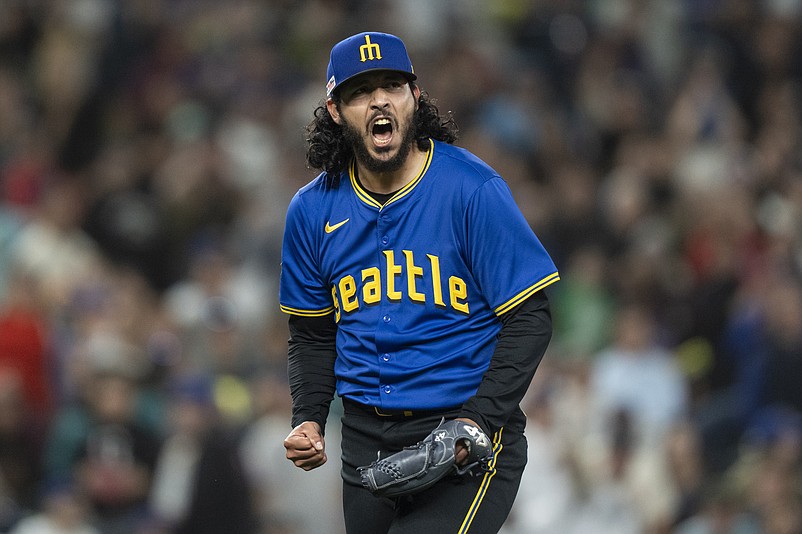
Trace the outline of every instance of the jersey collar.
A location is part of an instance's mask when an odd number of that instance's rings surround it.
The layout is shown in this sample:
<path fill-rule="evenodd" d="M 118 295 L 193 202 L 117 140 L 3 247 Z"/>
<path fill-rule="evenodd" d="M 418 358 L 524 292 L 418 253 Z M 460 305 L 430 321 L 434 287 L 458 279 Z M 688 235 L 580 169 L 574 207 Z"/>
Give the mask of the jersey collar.
<path fill-rule="evenodd" d="M 426 158 L 419 172 L 415 178 L 399 190 L 383 205 L 376 200 L 364 189 L 356 178 L 355 167 L 355 162 L 352 160 L 348 170 L 350 181 L 357 196 L 363 203 L 376 208 L 380 210 L 404 197 L 412 191 L 422 179 L 428 169 L 432 159 L 434 150 L 434 142 L 430 139 L 430 144 Z"/>

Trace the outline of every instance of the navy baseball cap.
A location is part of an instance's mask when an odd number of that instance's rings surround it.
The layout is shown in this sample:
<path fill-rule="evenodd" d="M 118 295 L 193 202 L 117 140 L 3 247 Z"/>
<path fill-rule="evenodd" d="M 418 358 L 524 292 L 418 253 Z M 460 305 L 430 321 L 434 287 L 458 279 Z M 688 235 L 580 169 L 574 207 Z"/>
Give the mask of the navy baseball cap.
<path fill-rule="evenodd" d="M 399 72 L 407 76 L 411 80 L 416 80 L 416 76 L 405 46 L 401 39 L 391 34 L 376 32 L 364 32 L 352 36 L 338 43 L 332 48 L 327 73 L 326 95 L 330 96 L 340 85 L 353 77 L 368 71 L 381 70 L 387 70 Z"/>

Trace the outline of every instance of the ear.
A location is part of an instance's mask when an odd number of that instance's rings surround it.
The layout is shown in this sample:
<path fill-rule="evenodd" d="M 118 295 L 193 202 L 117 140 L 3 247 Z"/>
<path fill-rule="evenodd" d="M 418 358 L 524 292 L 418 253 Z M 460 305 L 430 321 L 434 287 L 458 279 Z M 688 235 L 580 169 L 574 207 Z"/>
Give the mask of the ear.
<path fill-rule="evenodd" d="M 326 102 L 326 106 L 329 113 L 332 118 L 337 125 L 341 124 L 341 120 L 339 112 L 336 105 L 333 100 L 334 99 L 329 98 Z"/>
<path fill-rule="evenodd" d="M 412 88 L 412 92 L 415 100 L 415 110 L 416 112 L 419 107 L 419 102 L 421 94 L 421 91 L 417 84 L 410 84 Z"/>

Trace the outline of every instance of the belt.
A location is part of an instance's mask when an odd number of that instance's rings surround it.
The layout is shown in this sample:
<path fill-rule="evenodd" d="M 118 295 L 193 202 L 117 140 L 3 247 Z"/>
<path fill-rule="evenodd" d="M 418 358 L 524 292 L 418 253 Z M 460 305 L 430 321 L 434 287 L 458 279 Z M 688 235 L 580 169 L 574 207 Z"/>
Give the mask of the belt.
<path fill-rule="evenodd" d="M 373 416 L 379 418 L 384 418 L 388 420 L 401 420 L 410 418 L 431 416 L 436 415 L 443 415 L 460 410 L 460 406 L 439 409 L 423 410 L 386 410 L 373 406 L 365 405 L 347 398 L 342 398 L 343 406 L 346 412 L 356 413 Z"/>

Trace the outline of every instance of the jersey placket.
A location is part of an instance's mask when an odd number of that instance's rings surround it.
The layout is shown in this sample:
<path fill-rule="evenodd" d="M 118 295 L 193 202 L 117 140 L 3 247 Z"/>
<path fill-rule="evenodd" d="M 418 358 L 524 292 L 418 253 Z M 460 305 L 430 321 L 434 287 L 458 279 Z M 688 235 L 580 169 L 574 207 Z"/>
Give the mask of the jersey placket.
<path fill-rule="evenodd" d="M 398 383 L 391 377 L 395 374 L 392 369 L 397 364 L 397 352 L 391 349 L 394 345 L 392 340 L 398 336 L 399 313 L 403 313 L 400 306 L 403 299 L 399 286 L 391 290 L 391 284 L 403 283 L 395 272 L 388 272 L 400 259 L 394 257 L 393 248 L 398 237 L 397 230 L 400 218 L 392 213 L 404 208 L 399 205 L 404 204 L 423 178 L 428 168 L 434 153 L 434 145 L 431 141 L 426 160 L 415 179 L 400 189 L 383 206 L 362 188 L 355 176 L 353 163 L 349 171 L 350 182 L 357 199 L 372 209 L 376 209 L 376 235 L 377 255 L 382 273 L 383 294 L 379 304 L 379 310 L 375 333 L 376 361 L 378 369 L 380 407 L 394 404 L 390 396 L 398 393 Z"/>
<path fill-rule="evenodd" d="M 385 291 L 385 298 L 381 299 L 379 318 L 376 329 L 375 340 L 378 369 L 380 406 L 386 406 L 389 401 L 388 397 L 394 393 L 396 384 L 391 383 L 388 377 L 388 367 L 393 365 L 395 356 L 391 351 L 387 350 L 387 340 L 395 326 L 393 314 L 397 309 L 388 298 Z M 378 255 L 382 260 L 386 260 L 386 251 L 391 251 L 393 242 L 393 217 L 387 212 L 392 210 L 379 209 L 376 220 L 376 232 Z M 394 274 L 388 272 L 387 262 L 383 261 L 385 268 L 383 274 L 385 279 L 383 284 L 387 284 Z"/>

